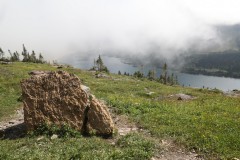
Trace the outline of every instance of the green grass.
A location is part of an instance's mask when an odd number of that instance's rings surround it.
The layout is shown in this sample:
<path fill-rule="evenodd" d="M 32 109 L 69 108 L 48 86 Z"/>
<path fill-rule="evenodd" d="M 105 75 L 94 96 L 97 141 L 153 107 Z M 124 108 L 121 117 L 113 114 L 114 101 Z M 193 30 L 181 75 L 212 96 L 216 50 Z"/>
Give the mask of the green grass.
<path fill-rule="evenodd" d="M 138 134 L 130 134 L 120 138 L 114 146 L 109 143 L 105 140 L 101 138 L 96 137 L 86 138 L 83 137 L 79 138 L 60 138 L 52 140 L 47 137 L 43 137 L 41 140 L 37 140 L 37 138 L 26 138 L 15 140 L 1 140 L 0 144 L 0 159 L 14 159 L 18 160 L 33 159 L 41 159 L 50 160 L 67 159 L 102 160 L 128 159 L 132 159 L 141 160 L 150 159 L 153 154 L 154 145 L 151 141 L 145 140 L 145 138 Z"/>
<path fill-rule="evenodd" d="M 211 91 L 200 89 L 185 88 L 178 86 L 168 86 L 155 82 L 144 79 L 141 80 L 126 76 L 112 75 L 110 79 L 96 78 L 93 73 L 71 68 L 67 68 L 66 70 L 79 76 L 83 83 L 91 88 L 91 92 L 108 103 L 119 114 L 126 114 L 130 118 L 141 126 L 150 131 L 153 136 L 159 139 L 166 138 L 171 138 L 177 143 L 183 145 L 190 150 L 193 149 L 207 158 L 214 159 L 212 158 L 230 159 L 235 157 L 240 158 L 240 98 L 233 98 L 224 96 L 220 91 Z M 36 139 L 32 138 L 26 138 L 15 140 L 4 140 L 0 141 L 0 152 L 2 157 L 6 155 L 13 159 L 32 157 L 41 155 L 46 159 L 52 159 L 62 157 L 64 159 L 75 155 L 75 158 L 82 157 L 88 160 L 90 153 L 97 158 L 108 157 L 105 159 L 138 159 L 140 156 L 147 160 L 152 153 L 152 150 L 146 150 L 146 144 L 138 145 L 142 140 L 137 139 L 138 135 L 134 135 L 135 138 L 124 137 L 116 146 L 112 146 L 104 140 L 100 138 L 80 138 L 58 139 L 53 142 L 47 139 L 43 149 L 37 145 Z M 17 100 L 21 93 L 19 83 L 22 78 L 28 77 L 27 73 L 32 70 L 57 70 L 47 64 L 33 64 L 15 63 L 10 65 L 0 65 L 0 119 L 5 119 L 9 114 L 13 113 L 15 109 L 21 105 Z M 188 101 L 179 101 L 164 97 L 179 93 L 186 93 L 198 98 Z M 136 139 L 136 148 L 129 147 L 127 152 L 122 145 L 132 141 Z M 88 151 L 81 148 L 83 145 L 87 147 L 92 145 L 97 148 Z M 10 152 L 14 154 L 17 149 L 20 151 L 15 153 L 18 157 L 11 156 Z M 61 150 L 66 150 L 66 156 L 61 152 Z M 148 96 L 147 92 L 155 92 Z M 22 151 L 27 154 L 21 155 Z M 46 148 L 50 148 L 48 152 Z"/>
<path fill-rule="evenodd" d="M 20 63 L 15 63 L 8 65 L 0 65 L 0 120 L 2 120 L 11 114 L 11 113 L 22 105 L 22 103 L 18 101 L 19 97 L 21 96 L 20 81 L 23 79 L 28 77 L 28 72 L 32 71 L 33 70 L 55 70 L 55 68 L 48 66 L 50 65 L 45 65 L 30 63 L 26 65 L 27 64 L 22 63 L 18 62 Z"/>

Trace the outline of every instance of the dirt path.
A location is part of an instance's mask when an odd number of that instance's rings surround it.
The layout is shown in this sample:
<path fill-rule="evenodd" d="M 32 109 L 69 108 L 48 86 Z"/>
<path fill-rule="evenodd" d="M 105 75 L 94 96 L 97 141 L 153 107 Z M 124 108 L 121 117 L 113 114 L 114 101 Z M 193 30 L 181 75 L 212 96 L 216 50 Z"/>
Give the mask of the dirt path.
<path fill-rule="evenodd" d="M 154 157 L 151 158 L 151 160 L 200 160 L 204 159 L 202 158 L 196 153 L 194 151 L 190 152 L 185 149 L 182 147 L 175 145 L 173 141 L 171 140 L 164 140 L 166 139 L 160 140 L 151 136 L 151 134 L 146 130 L 140 128 L 134 123 L 129 120 L 126 116 L 120 115 L 113 115 L 113 119 L 116 127 L 117 127 L 118 131 L 118 136 L 123 136 L 130 133 L 139 132 L 143 133 L 145 136 L 153 138 L 158 144 L 157 148 L 158 148 Z M 110 142 L 113 143 L 115 142 Z"/>
<path fill-rule="evenodd" d="M 124 136 L 127 134 L 136 132 L 140 132 L 144 134 L 144 135 L 153 139 L 157 143 L 157 150 L 155 156 L 150 159 L 152 160 L 198 160 L 202 159 L 198 154 L 194 152 L 190 152 L 186 150 L 182 147 L 175 145 L 173 141 L 164 139 L 161 140 L 153 137 L 151 135 L 147 130 L 142 129 L 135 124 L 135 123 L 130 121 L 127 116 L 121 115 L 117 115 L 113 114 L 113 120 L 118 131 L 118 135 L 115 138 L 111 139 L 107 139 L 107 141 L 113 145 L 115 145 L 115 143 L 119 137 L 120 136 Z M 20 109 L 18 110 L 17 110 L 15 115 L 14 116 L 13 115 L 11 120 L 7 121 L 0 122 L 0 138 L 9 139 L 14 139 L 22 137 L 26 134 L 26 129 L 24 123 L 23 111 L 24 110 Z"/>

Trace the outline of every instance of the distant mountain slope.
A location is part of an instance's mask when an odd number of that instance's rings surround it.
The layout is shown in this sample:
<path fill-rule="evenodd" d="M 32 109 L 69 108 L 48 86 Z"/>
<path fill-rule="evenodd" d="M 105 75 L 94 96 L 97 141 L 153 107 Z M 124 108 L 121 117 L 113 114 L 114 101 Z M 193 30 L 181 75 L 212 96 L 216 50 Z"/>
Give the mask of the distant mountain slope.
<path fill-rule="evenodd" d="M 240 78 L 240 52 L 238 51 L 224 51 L 226 52 L 215 53 L 217 52 L 205 54 L 194 54 L 196 55 L 185 56 L 185 62 L 186 62 L 182 70 L 184 72 L 199 74 L 213 75 L 218 76 L 222 76 Z"/>

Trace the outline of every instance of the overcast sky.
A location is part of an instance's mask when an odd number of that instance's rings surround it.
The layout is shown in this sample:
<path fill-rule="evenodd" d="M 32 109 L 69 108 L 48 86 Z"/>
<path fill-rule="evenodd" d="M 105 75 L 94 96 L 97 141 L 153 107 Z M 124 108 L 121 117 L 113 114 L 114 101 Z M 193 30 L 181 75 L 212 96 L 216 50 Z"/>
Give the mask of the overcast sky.
<path fill-rule="evenodd" d="M 34 49 L 37 53 L 42 52 L 48 59 L 59 59 L 70 54 L 89 54 L 89 52 L 104 52 L 118 55 L 121 54 L 144 55 L 151 54 L 154 49 L 154 54 L 170 57 L 181 52 L 192 50 L 220 50 L 231 46 L 219 35 L 219 31 L 215 26 L 230 26 L 240 23 L 240 0 L 0 0 L 0 47 L 6 52 L 9 48 L 12 52 L 16 50 L 21 51 L 23 42 L 29 50 Z"/>

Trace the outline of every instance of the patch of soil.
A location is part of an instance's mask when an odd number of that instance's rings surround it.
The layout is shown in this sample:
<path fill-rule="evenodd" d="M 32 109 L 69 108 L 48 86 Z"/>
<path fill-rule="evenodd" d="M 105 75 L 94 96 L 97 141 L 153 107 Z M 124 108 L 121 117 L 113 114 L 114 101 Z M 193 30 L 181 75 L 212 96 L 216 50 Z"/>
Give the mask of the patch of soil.
<path fill-rule="evenodd" d="M 177 146 L 172 140 L 168 140 L 164 139 L 160 140 L 157 138 L 152 136 L 149 132 L 149 131 L 143 129 L 137 125 L 133 122 L 129 120 L 127 116 L 121 115 L 112 114 L 113 116 L 113 120 L 115 124 L 115 126 L 118 130 L 118 132 L 117 136 L 113 138 L 108 140 L 113 146 L 117 140 L 119 136 L 124 136 L 127 134 L 136 132 L 140 132 L 144 134 L 147 138 L 149 138 L 153 139 L 156 143 L 159 142 L 159 144 L 157 144 L 157 150 L 154 157 L 151 158 L 151 160 L 202 160 L 203 158 L 194 151 L 191 152 L 186 150 L 183 146 Z"/>
<path fill-rule="evenodd" d="M 159 100 L 168 99 L 173 100 L 186 101 L 196 99 L 197 97 L 191 95 L 180 93 L 176 94 L 174 94 L 166 96 L 160 96 L 155 99 L 155 100 Z"/>
<path fill-rule="evenodd" d="M 150 160 L 203 160 L 203 158 L 194 151 L 187 151 L 184 147 L 176 145 L 172 140 L 163 139 L 160 143 L 159 146 L 160 144 L 161 151 L 160 151 Z"/>
<path fill-rule="evenodd" d="M 240 91 L 238 90 L 232 90 L 234 91 L 230 91 L 224 92 L 224 95 L 230 97 L 240 97 Z"/>
<path fill-rule="evenodd" d="M 122 115 L 113 115 L 113 119 L 115 126 L 116 129 L 117 127 L 117 133 L 121 136 L 123 136 L 130 133 L 135 132 L 139 132 L 140 129 L 132 122 L 130 122 L 130 121 L 126 116 Z"/>

